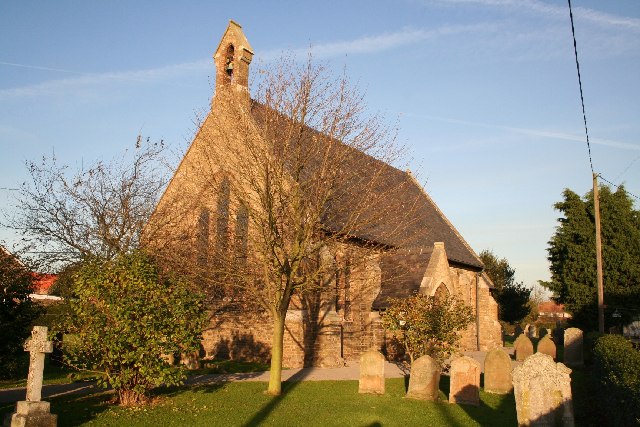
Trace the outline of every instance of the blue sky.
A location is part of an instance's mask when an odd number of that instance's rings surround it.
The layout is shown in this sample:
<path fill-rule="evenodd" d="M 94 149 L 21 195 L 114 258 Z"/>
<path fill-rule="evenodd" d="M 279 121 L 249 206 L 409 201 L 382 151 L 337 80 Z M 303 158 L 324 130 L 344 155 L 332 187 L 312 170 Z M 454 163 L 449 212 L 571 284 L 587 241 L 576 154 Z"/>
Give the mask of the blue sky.
<path fill-rule="evenodd" d="M 383 112 L 391 124 L 399 121 L 401 141 L 409 147 L 412 168 L 441 209 L 477 252 L 488 247 L 516 268 L 516 279 L 528 285 L 549 277 L 546 248 L 559 215 L 553 208 L 565 187 L 584 195 L 591 187 L 591 172 L 586 148 L 567 2 L 558 0 L 459 0 L 223 2 L 207 1 L 69 1 L 47 2 L 4 0 L 0 8 L 0 207 L 10 206 L 12 191 L 28 178 L 23 162 L 54 153 L 59 160 L 75 167 L 100 159 L 109 159 L 132 147 L 139 133 L 184 151 L 193 134 L 195 115 L 208 109 L 215 74 L 211 57 L 230 18 L 241 24 L 256 54 L 251 69 L 277 59 L 282 50 L 305 52 L 311 47 L 314 57 L 347 74 L 365 91 L 370 110 Z M 640 2 L 636 0 L 597 1 L 573 0 L 574 16 L 594 168 L 614 184 L 624 182 L 629 192 L 640 196 Z M 0 238 L 10 243 L 15 238 L 7 229 L 0 229 Z"/>

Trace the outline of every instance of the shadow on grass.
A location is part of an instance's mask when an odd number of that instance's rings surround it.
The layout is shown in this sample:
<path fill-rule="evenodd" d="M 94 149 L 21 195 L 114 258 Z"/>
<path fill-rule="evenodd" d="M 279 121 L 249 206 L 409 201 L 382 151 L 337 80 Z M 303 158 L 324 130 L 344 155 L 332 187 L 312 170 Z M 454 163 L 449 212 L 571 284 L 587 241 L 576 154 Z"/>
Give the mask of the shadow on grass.
<path fill-rule="evenodd" d="M 81 425 L 94 419 L 100 414 L 112 408 L 114 395 L 113 392 L 107 391 L 102 392 L 86 396 L 81 396 L 71 399 L 67 396 L 51 399 L 51 413 L 58 415 L 58 427 L 73 426 Z"/>
<path fill-rule="evenodd" d="M 599 412 L 599 406 L 597 400 L 598 394 L 592 376 L 592 368 L 587 366 L 580 368 L 572 368 L 571 379 L 571 387 L 572 391 L 575 425 L 591 427 L 608 425 L 607 415 Z"/>
<path fill-rule="evenodd" d="M 439 391 L 440 389 L 439 397 L 440 401 L 439 404 L 433 406 L 439 414 L 441 419 L 446 420 L 446 425 L 451 426 L 461 426 L 463 425 L 453 418 L 451 412 L 447 410 L 447 400 L 450 388 L 450 377 L 446 375 L 441 375 L 439 385 Z"/>
<path fill-rule="evenodd" d="M 114 405 L 110 402 L 113 397 L 113 393 L 104 391 L 87 396 L 79 396 L 75 398 L 71 398 L 66 395 L 50 399 L 46 399 L 51 402 L 51 413 L 58 415 L 58 427 L 73 426 L 81 425 L 95 419 L 99 414 L 108 410 Z M 15 411 L 15 402 L 8 402 L 0 404 L 0 421 L 4 420 L 5 416 Z"/>
<path fill-rule="evenodd" d="M 492 394 L 481 392 L 479 406 L 461 404 L 457 404 L 469 417 L 481 425 L 517 425 L 517 420 L 514 395 L 512 394 L 502 395 Z M 439 384 L 441 404 L 434 406 L 443 420 L 446 420 L 446 424 L 450 426 L 461 426 L 468 425 L 463 420 L 457 419 L 453 416 L 451 411 L 447 410 L 448 398 L 450 390 L 450 377 L 443 375 L 440 380 Z"/>
<path fill-rule="evenodd" d="M 517 417 L 515 405 L 515 399 L 513 393 L 503 395 L 486 393 L 481 393 L 481 398 L 479 406 L 460 404 L 460 408 L 472 419 L 480 425 L 497 425 L 495 420 L 500 420 L 506 425 L 517 425 Z"/>
<path fill-rule="evenodd" d="M 262 408 L 246 423 L 242 426 L 248 427 L 253 426 L 257 426 L 267 419 L 267 418 L 291 391 L 297 387 L 308 375 L 310 371 L 306 369 L 301 369 L 301 370 L 282 383 L 281 395 L 275 396 Z"/>

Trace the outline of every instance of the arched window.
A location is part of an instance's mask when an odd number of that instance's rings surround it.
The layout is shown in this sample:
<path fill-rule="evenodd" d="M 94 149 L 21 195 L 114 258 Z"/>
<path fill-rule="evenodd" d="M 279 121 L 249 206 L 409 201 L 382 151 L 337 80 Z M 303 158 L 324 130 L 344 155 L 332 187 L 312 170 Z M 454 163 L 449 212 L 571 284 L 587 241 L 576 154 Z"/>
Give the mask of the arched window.
<path fill-rule="evenodd" d="M 230 187 L 230 183 L 229 179 L 225 177 L 221 181 L 217 199 L 216 212 L 216 249 L 219 254 L 225 252 L 229 246 L 229 231 Z"/>
<path fill-rule="evenodd" d="M 247 258 L 248 232 L 249 215 L 247 207 L 243 204 L 239 208 L 236 218 L 235 231 L 235 243 L 236 255 L 238 264 L 242 267 L 246 265 Z"/>
<path fill-rule="evenodd" d="M 199 267 L 205 267 L 208 261 L 209 251 L 209 234 L 210 214 L 209 209 L 203 208 L 200 213 L 198 220 L 196 236 L 197 242 L 197 263 Z"/>
<path fill-rule="evenodd" d="M 435 300 L 441 301 L 447 299 L 449 296 L 449 291 L 444 283 L 441 283 L 436 290 L 433 296 L 437 299 Z"/>

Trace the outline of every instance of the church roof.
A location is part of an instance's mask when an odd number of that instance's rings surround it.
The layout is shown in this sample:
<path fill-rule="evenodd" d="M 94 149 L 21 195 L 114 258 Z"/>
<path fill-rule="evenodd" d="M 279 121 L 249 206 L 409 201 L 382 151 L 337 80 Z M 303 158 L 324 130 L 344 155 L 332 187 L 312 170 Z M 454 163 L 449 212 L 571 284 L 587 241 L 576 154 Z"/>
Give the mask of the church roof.
<path fill-rule="evenodd" d="M 351 151 L 341 175 L 343 179 L 335 197 L 328 203 L 323 220 L 323 226 L 330 231 L 340 232 L 342 224 L 348 221 L 347 217 L 350 213 L 349 207 L 358 205 L 364 197 L 375 197 L 379 200 L 384 200 L 385 206 L 383 212 L 372 212 L 379 207 L 363 202 L 370 212 L 362 212 L 365 216 L 370 215 L 362 221 L 363 226 L 357 230 L 352 230 L 352 237 L 393 247 L 403 249 L 403 253 L 418 253 L 427 254 L 436 242 L 443 242 L 450 262 L 481 270 L 483 265 L 479 258 L 419 184 L 410 172 L 402 171 L 367 154 L 341 144 L 340 147 Z M 258 127 L 264 118 L 264 106 L 254 101 L 250 110 Z M 305 138 L 304 144 L 323 144 L 326 138 Z M 306 152 L 311 156 L 319 156 L 326 152 L 321 149 L 310 149 Z M 377 175 L 378 179 L 370 180 L 372 175 Z M 311 167 L 307 173 L 314 173 Z M 390 257 L 388 263 L 395 259 Z M 311 130 L 310 136 L 316 131 Z M 312 158 L 310 164 L 314 163 Z"/>

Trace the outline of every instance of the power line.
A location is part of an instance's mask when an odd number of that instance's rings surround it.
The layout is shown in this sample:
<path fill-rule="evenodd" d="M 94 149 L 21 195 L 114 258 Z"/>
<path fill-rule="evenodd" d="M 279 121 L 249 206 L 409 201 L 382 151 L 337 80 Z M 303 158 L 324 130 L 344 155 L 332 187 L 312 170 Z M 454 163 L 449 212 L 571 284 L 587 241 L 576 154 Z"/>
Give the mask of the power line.
<path fill-rule="evenodd" d="M 578 57 L 577 46 L 574 23 L 571 4 L 571 0 L 568 0 L 568 5 L 569 7 L 571 26 L 575 58 L 579 87 L 585 132 L 590 166 L 592 174 L 595 176 L 591 151 L 588 129 L 587 123 L 585 106 L 582 86 L 581 79 L 581 75 Z M 638 155 L 618 177 L 623 176 L 640 157 Z M 602 180 L 620 190 L 620 186 L 615 184 L 598 174 L 598 177 Z M 639 197 L 623 188 L 624 192 L 640 201 L 640 197 Z"/>
<path fill-rule="evenodd" d="M 581 101 L 583 116 L 589 159 L 590 166 L 592 174 L 594 174 L 593 161 L 592 162 L 591 150 L 588 131 L 587 123 L 584 100 L 579 63 L 578 59 L 577 46 L 575 34 L 574 22 L 573 17 L 571 5 L 571 0 L 568 0 L 568 2 L 573 40 L 575 59 L 577 71 Z"/>
<path fill-rule="evenodd" d="M 633 159 L 627 167 L 614 179 L 614 181 L 618 181 L 620 177 L 621 177 L 628 172 L 632 165 L 639 159 L 640 159 L 640 155 Z"/>
<path fill-rule="evenodd" d="M 610 181 L 599 175 L 599 178 L 603 181 L 613 186 L 617 189 L 620 189 L 621 185 L 617 185 Z M 624 191 L 629 195 L 637 199 L 638 200 L 640 200 L 640 197 L 632 193 L 631 193 L 624 188 L 621 189 Z"/>

